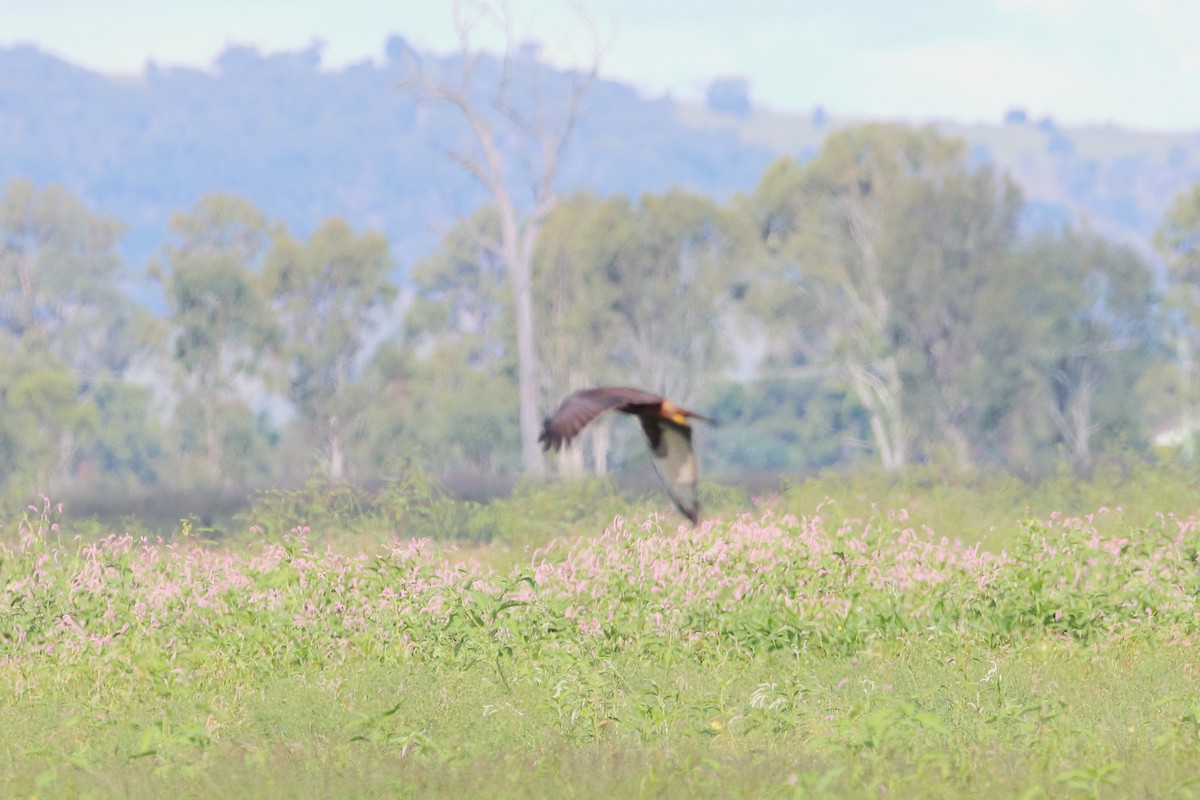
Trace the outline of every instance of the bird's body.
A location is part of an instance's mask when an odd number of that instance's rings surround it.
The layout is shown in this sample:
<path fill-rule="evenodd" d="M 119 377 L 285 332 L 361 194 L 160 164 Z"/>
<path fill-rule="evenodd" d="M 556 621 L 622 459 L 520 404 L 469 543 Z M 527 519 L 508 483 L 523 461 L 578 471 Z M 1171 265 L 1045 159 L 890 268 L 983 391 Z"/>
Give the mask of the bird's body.
<path fill-rule="evenodd" d="M 540 439 L 544 450 L 558 450 L 569 443 L 595 418 L 607 411 L 614 410 L 638 417 L 653 455 L 655 469 L 664 482 L 671 497 L 682 512 L 694 523 L 698 522 L 699 508 L 697 493 L 698 464 L 691 440 L 690 417 L 713 423 L 712 419 L 680 407 L 662 396 L 641 390 L 625 387 L 600 387 L 578 391 L 565 398 L 556 412 L 546 419 Z"/>

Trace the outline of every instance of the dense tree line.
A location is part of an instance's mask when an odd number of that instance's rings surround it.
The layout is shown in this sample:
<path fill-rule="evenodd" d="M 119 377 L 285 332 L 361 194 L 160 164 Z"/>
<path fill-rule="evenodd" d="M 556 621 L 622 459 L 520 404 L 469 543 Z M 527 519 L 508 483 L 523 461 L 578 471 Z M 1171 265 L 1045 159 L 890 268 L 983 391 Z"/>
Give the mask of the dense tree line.
<path fill-rule="evenodd" d="M 1086 471 L 1102 453 L 1150 452 L 1153 435 L 1172 428 L 1188 443 L 1195 410 L 1193 361 L 1200 329 L 1200 189 L 1179 198 L 1161 225 L 1158 247 L 1169 268 L 1159 280 L 1143 255 L 1078 227 L 1020 235 L 1021 191 L 1010 179 L 972 161 L 964 143 L 924 129 L 878 124 L 837 131 L 812 159 L 774 162 L 751 191 L 723 203 L 681 190 L 634 197 L 578 193 L 565 197 L 545 219 L 532 264 L 539 400 L 547 410 L 568 390 L 605 382 L 646 386 L 717 414 L 726 424 L 705 441 L 705 460 L 728 469 L 801 472 L 833 465 L 874 462 L 891 471 L 935 459 L 965 473 L 988 464 L 1036 474 L 1065 463 Z M 166 314 L 154 317 L 127 294 L 117 248 L 123 226 L 60 188 L 13 179 L 0 199 L 0 490 L 12 501 L 38 491 L 147 485 L 244 485 L 299 481 L 316 471 L 334 480 L 372 480 L 417 457 L 439 472 L 512 473 L 520 470 L 514 306 L 504 260 L 490 247 L 501 221 L 493 207 L 482 208 L 447 232 L 437 252 L 413 265 L 403 286 L 387 240 L 331 217 L 302 240 L 242 197 L 213 193 L 177 215 L 146 271 L 161 292 Z M 558 466 L 563 471 L 604 473 L 642 458 L 638 440 L 621 426 L 600 424 Z"/>

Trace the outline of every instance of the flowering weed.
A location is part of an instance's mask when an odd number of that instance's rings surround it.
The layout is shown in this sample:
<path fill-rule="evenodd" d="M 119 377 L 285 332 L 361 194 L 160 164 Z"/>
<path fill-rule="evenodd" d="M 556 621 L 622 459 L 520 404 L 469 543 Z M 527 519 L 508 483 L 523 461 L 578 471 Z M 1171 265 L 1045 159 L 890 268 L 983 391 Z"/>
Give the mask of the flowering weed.
<path fill-rule="evenodd" d="M 508 571 L 493 569 L 426 539 L 398 538 L 369 552 L 348 553 L 313 544 L 321 533 L 299 527 L 248 548 L 122 534 L 85 539 L 65 535 L 48 504 L 32 510 L 0 555 L 0 723 L 13 732 L 0 747 L 0 786 L 7 795 L 156 794 L 237 795 L 608 796 L 627 791 L 666 796 L 967 796 L 1158 794 L 1186 796 L 1200 767 L 1195 685 L 1200 669 L 1192 654 L 1200 618 L 1200 522 L 1163 513 L 1142 529 L 1102 533 L 1102 516 L 1054 516 L 1024 524 L 1013 545 L 993 551 L 913 529 L 904 510 L 849 521 L 771 510 L 687 528 L 657 515 L 613 521 L 600 535 L 556 539 Z"/>

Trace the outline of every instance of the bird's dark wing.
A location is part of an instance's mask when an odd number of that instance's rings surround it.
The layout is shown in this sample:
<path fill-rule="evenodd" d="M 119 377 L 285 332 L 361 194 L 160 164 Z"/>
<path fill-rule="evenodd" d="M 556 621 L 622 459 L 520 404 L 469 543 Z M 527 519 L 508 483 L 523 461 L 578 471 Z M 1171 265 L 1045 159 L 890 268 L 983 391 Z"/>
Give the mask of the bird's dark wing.
<path fill-rule="evenodd" d="M 566 397 L 553 415 L 545 419 L 542 433 L 539 438 L 544 450 L 558 450 L 570 441 L 595 418 L 606 411 L 615 410 L 637 413 L 640 408 L 656 408 L 661 406 L 663 398 L 659 395 L 628 387 L 600 387 L 578 391 Z"/>
<path fill-rule="evenodd" d="M 660 418 L 641 416 L 640 421 L 647 437 L 656 471 L 665 484 L 668 492 L 682 513 L 694 524 L 698 523 L 699 507 L 697 488 L 698 480 L 698 467 L 697 460 L 691 441 L 691 428 Z"/>

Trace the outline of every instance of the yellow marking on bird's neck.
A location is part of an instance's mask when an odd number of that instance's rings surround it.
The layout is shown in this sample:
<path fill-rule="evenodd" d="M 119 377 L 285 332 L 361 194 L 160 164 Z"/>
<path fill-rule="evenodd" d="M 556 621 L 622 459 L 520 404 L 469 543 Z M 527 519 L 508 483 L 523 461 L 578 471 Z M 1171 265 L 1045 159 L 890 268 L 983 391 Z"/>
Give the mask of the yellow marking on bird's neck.
<path fill-rule="evenodd" d="M 664 400 L 662 404 L 660 414 L 666 419 L 682 426 L 689 426 L 687 417 L 683 412 L 682 408 L 669 401 Z"/>

